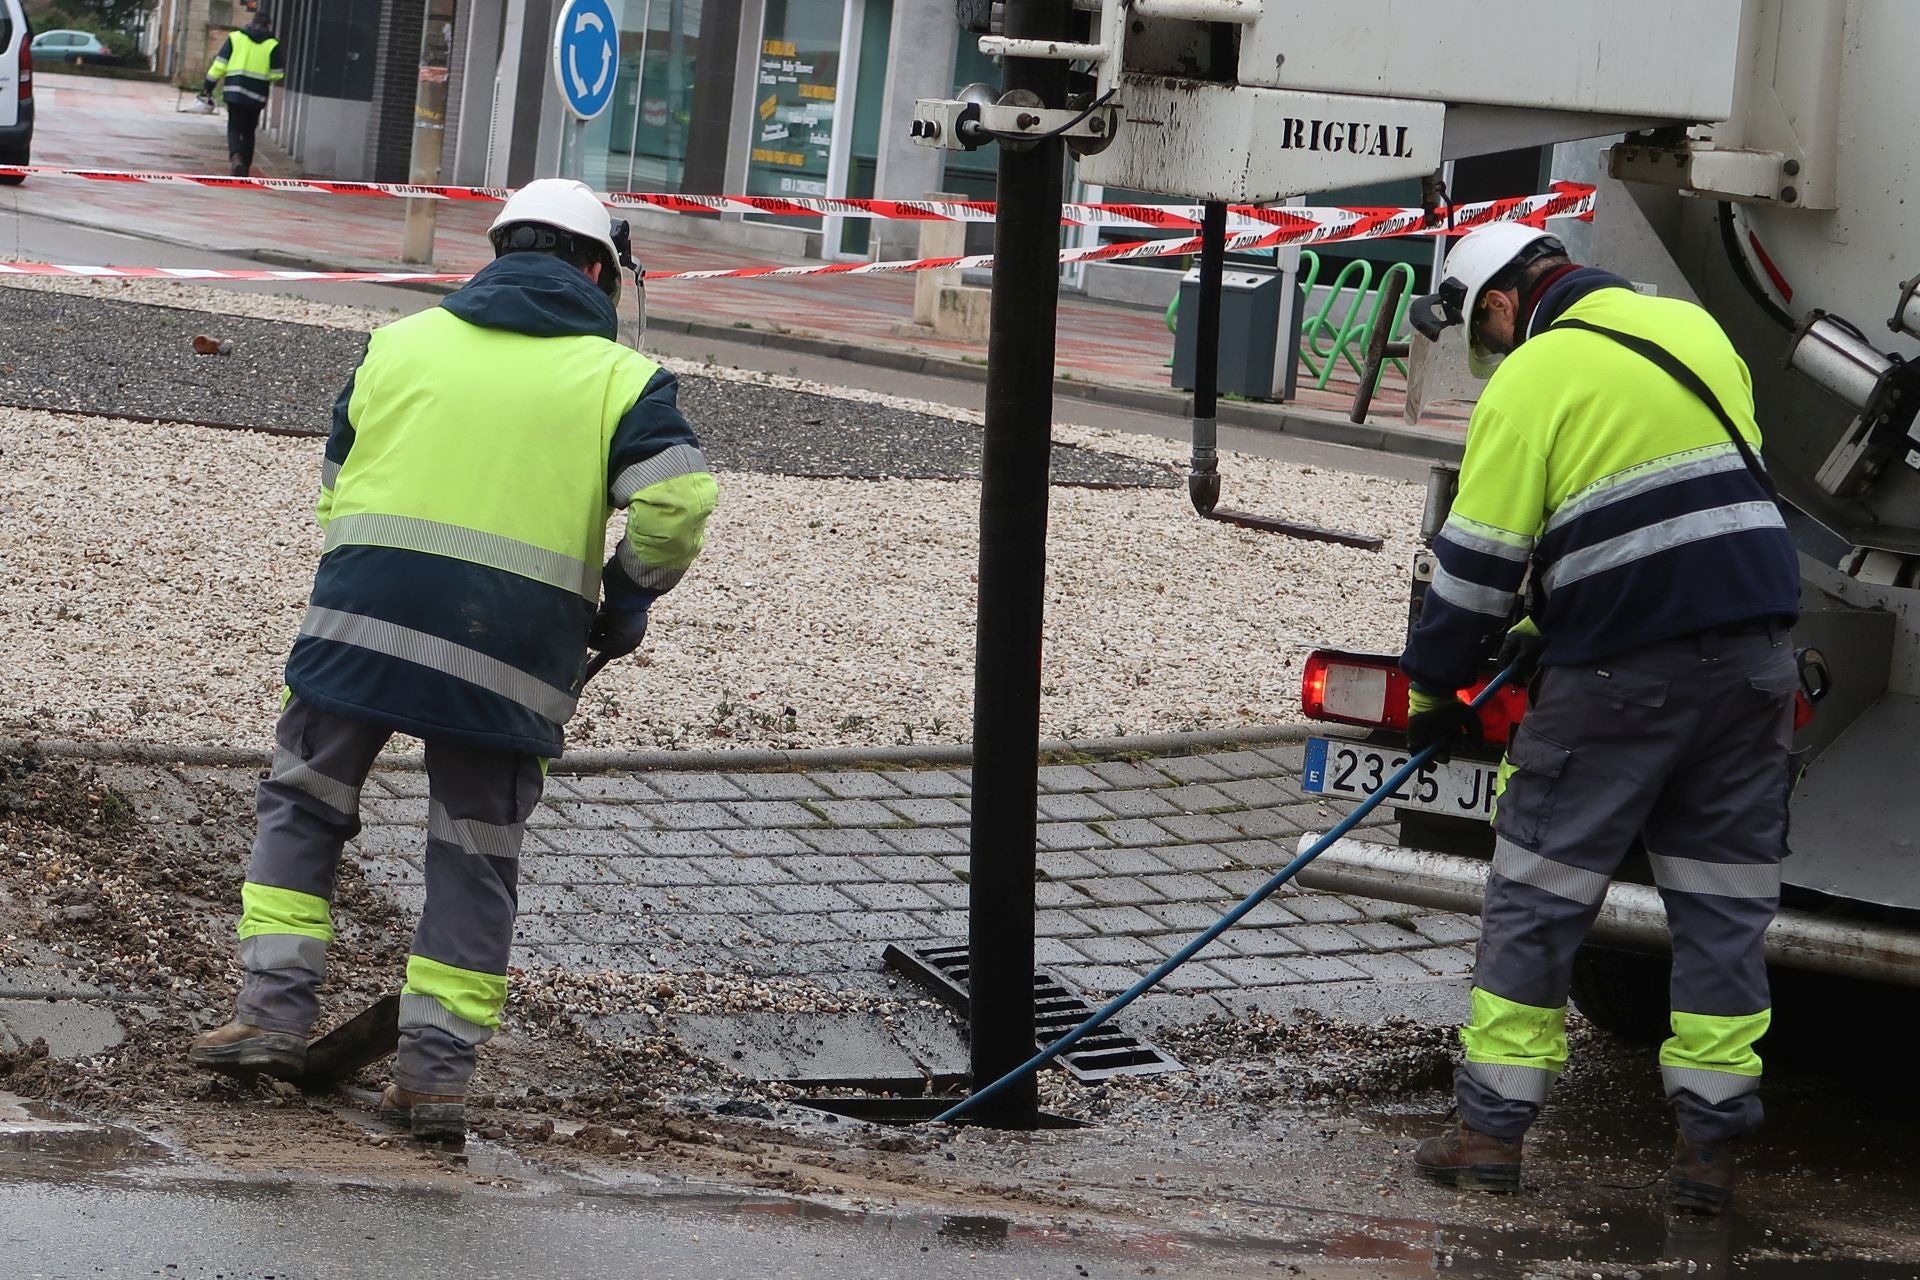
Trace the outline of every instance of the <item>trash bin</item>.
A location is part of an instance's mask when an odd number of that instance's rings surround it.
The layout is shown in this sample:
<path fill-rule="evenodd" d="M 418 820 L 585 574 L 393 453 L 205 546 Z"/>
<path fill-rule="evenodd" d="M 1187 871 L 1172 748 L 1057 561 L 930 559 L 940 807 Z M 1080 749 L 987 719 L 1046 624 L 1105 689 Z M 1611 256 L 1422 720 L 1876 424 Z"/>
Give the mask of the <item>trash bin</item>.
<path fill-rule="evenodd" d="M 1294 362 L 1287 363 L 1282 386 L 1275 378 L 1285 276 L 1275 273 L 1228 270 L 1223 271 L 1217 392 L 1259 399 L 1292 398 Z M 1190 391 L 1195 385 L 1196 358 L 1195 350 L 1200 310 L 1199 268 L 1189 270 L 1180 283 L 1171 386 Z M 1297 336 L 1301 307 L 1291 308 L 1292 326 Z"/>

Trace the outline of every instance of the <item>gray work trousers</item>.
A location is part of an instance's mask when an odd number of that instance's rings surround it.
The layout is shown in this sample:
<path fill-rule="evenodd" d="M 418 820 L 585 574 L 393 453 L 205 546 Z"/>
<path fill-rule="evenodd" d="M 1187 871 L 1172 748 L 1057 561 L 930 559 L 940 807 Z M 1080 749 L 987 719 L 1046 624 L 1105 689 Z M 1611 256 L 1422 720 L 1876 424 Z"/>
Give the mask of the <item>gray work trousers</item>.
<path fill-rule="evenodd" d="M 543 791 L 544 774 L 539 757 L 428 737 L 425 744 L 429 791 L 424 904 L 409 958 L 393 1079 L 404 1088 L 428 1094 L 462 1094 L 476 1064 L 477 1048 L 499 1024 L 516 909 L 518 859 L 526 823 Z M 251 851 L 241 927 L 241 952 L 246 975 L 236 1015 L 241 1021 L 272 1030 L 307 1035 L 318 1015 L 317 988 L 323 975 L 325 941 L 332 936 L 330 908 L 342 846 L 359 833 L 360 788 L 392 731 L 380 725 L 327 713 L 293 696 L 278 721 L 273 767 L 257 793 L 258 832 Z"/>
<path fill-rule="evenodd" d="M 1673 1034 L 1659 1055 L 1667 1092 L 1682 1130 L 1699 1141 L 1719 1141 L 1748 1133 L 1762 1121 L 1756 1043 L 1771 1017 L 1762 938 L 1777 909 L 1786 837 L 1788 762 L 1796 665 L 1785 628 L 1757 623 L 1655 644 L 1598 664 L 1546 668 L 1507 756 L 1512 772 L 1497 805 L 1495 856 L 1486 896 L 1474 980 L 1472 1021 L 1461 1031 L 1467 1059 L 1456 1076 L 1456 1096 L 1466 1123 L 1483 1132 L 1513 1139 L 1529 1126 L 1566 1061 L 1564 1021 L 1573 959 L 1636 836 L 1643 837 L 1673 936 L 1670 1011 Z"/>

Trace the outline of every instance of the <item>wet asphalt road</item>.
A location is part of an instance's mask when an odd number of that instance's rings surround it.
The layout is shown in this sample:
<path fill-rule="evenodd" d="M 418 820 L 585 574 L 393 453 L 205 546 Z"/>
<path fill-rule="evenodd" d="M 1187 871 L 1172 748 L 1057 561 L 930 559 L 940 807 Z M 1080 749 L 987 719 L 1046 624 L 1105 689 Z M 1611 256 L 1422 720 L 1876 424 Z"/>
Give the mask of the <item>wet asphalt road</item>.
<path fill-rule="evenodd" d="M 346 1186 L 202 1182 L 159 1186 L 0 1182 L 0 1271 L 13 1280 L 153 1276 L 231 1280 L 417 1280 L 443 1276 L 474 1280 L 537 1280 L 627 1276 L 725 1280 L 921 1280 L 1133 1276 L 1158 1263 L 1158 1275 L 1274 1275 L 1262 1257 L 1217 1257 L 1158 1238 L 1086 1237 L 984 1217 L 839 1212 L 797 1202 L 700 1195 L 665 1197 L 516 1196 L 493 1193 L 446 1194 Z"/>

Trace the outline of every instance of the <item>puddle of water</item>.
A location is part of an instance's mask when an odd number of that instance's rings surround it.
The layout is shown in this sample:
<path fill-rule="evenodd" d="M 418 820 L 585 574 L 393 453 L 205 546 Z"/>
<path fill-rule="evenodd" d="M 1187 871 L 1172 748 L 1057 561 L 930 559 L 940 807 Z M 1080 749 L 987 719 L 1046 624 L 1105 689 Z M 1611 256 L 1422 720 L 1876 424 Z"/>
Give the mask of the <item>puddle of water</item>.
<path fill-rule="evenodd" d="M 44 1180 L 75 1180 L 157 1164 L 169 1158 L 166 1149 L 148 1137 L 128 1129 L 76 1119 L 46 1104 L 0 1093 L 0 1178 L 29 1177 Z"/>

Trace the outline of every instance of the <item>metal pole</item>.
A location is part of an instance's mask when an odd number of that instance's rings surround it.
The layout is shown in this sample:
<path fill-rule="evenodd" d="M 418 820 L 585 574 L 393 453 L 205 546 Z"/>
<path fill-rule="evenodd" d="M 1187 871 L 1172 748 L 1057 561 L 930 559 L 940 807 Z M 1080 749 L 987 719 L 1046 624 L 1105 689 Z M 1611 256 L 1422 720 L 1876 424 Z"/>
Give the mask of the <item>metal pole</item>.
<path fill-rule="evenodd" d="M 1038 733 L 1047 515 L 1064 154 L 1058 138 L 1021 150 L 1000 146 L 981 508 L 969 921 L 971 1070 L 976 1087 L 997 1080 L 1033 1055 L 1035 1043 L 1033 989 Z M 1008 92 L 1024 92 L 1031 105 L 1061 107 L 1065 101 L 1067 65 L 1060 61 L 1007 58 L 1003 83 Z M 1068 35 L 1072 0 L 1006 0 L 1004 29 L 1009 36 L 1055 41 Z M 1038 1087 L 1030 1076 L 980 1106 L 976 1119 L 998 1127 L 1031 1128 L 1038 1120 Z"/>
<path fill-rule="evenodd" d="M 434 185 L 440 182 L 445 134 L 445 120 L 452 43 L 455 0 L 430 0 L 423 23 L 408 182 L 418 185 Z M 407 206 L 402 255 L 404 262 L 426 264 L 432 261 L 439 200 L 410 199 Z"/>
<path fill-rule="evenodd" d="M 1221 483 L 1218 471 L 1217 438 L 1217 397 L 1220 317 L 1227 207 L 1225 202 L 1213 201 L 1203 203 L 1202 240 L 1195 353 L 1196 358 L 1189 485 L 1190 498 L 1199 514 L 1210 515 L 1217 505 Z"/>
<path fill-rule="evenodd" d="M 1405 278 L 1401 272 L 1389 272 L 1389 278 L 1376 305 L 1373 325 L 1370 331 L 1363 370 L 1350 413 L 1350 420 L 1355 423 L 1364 423 L 1388 358 L 1392 355 L 1389 340 L 1405 284 Z"/>

